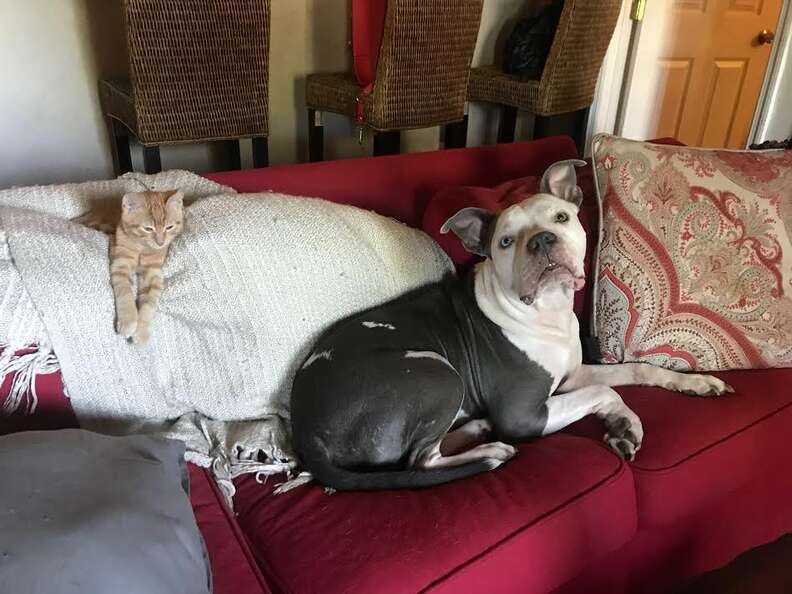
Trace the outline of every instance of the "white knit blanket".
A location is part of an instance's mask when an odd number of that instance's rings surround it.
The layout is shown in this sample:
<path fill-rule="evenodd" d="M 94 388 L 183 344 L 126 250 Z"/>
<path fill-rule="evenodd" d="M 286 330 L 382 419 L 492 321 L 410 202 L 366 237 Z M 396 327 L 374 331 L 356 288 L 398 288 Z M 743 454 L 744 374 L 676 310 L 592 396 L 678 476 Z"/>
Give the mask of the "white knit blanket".
<path fill-rule="evenodd" d="M 188 172 L 172 171 L 150 176 L 131 174 L 109 182 L 14 189 L 0 192 L 0 342 L 6 343 L 0 361 L 0 381 L 4 372 L 20 371 L 15 394 L 5 409 L 35 407 L 32 375 L 60 368 L 73 407 L 82 427 L 105 433 L 154 432 L 186 441 L 189 460 L 211 467 L 230 498 L 234 491 L 230 479 L 244 472 L 276 473 L 295 467 L 288 441 L 288 403 L 292 377 L 322 330 L 340 318 L 440 278 L 453 269 L 447 257 L 433 241 L 417 230 L 367 211 L 319 200 L 272 194 L 239 194 Z M 108 237 L 68 220 L 86 211 L 90 202 L 144 189 L 182 188 L 188 200 L 201 198 L 187 207 L 185 232 L 172 244 L 164 269 L 164 289 L 147 345 L 133 345 L 114 333 L 114 304 L 109 278 Z M 23 362 L 12 353 L 29 343 L 39 345 L 39 351 Z"/>

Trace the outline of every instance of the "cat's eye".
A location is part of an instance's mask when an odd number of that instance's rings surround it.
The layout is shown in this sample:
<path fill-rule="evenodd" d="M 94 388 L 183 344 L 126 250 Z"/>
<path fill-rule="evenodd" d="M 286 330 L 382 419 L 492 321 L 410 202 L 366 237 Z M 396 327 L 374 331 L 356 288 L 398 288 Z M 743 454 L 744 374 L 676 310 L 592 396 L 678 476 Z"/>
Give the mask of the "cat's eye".
<path fill-rule="evenodd" d="M 154 231 L 154 227 L 150 226 L 144 226 L 143 229 L 146 232 L 150 233 Z"/>
<path fill-rule="evenodd" d="M 513 244 L 513 238 L 508 236 L 505 236 L 500 239 L 499 246 L 503 249 L 505 249 L 509 247 Z"/>
<path fill-rule="evenodd" d="M 565 212 L 561 211 L 556 214 L 555 218 L 555 222 L 558 223 L 565 223 L 569 221 L 569 215 Z"/>
<path fill-rule="evenodd" d="M 174 224 L 170 224 L 166 226 L 165 229 L 167 231 L 173 230 L 175 227 L 175 225 Z"/>

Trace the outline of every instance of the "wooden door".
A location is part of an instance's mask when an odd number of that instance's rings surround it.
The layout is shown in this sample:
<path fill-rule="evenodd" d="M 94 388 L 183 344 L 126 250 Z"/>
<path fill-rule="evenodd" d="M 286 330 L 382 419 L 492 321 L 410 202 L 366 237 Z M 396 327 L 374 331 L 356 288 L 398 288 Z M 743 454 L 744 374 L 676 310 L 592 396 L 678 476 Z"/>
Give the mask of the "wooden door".
<path fill-rule="evenodd" d="M 621 134 L 635 138 L 674 137 L 692 146 L 745 148 L 751 124 L 763 82 L 771 48 L 768 38 L 760 35 L 763 30 L 775 32 L 783 0 L 648 0 L 645 16 L 641 24 L 625 98 Z"/>

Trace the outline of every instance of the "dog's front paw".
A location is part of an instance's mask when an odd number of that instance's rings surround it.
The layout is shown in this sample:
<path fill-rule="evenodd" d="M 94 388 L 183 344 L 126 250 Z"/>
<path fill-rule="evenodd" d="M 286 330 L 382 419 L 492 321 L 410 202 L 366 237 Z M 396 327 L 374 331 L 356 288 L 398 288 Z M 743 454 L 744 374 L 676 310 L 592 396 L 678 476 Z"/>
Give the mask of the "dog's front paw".
<path fill-rule="evenodd" d="M 640 421 L 637 417 L 633 418 L 629 418 L 626 416 L 608 416 L 605 421 L 607 431 L 603 438 L 604 442 L 622 458 L 628 461 L 634 460 L 636 454 L 641 447 L 643 436 L 643 430 Z"/>
<path fill-rule="evenodd" d="M 674 385 L 672 389 L 689 395 L 706 397 L 713 396 L 719 396 L 728 393 L 733 393 L 734 389 L 729 385 L 720 379 L 712 375 L 694 374 L 685 375 L 683 380 Z"/>
<path fill-rule="evenodd" d="M 116 323 L 116 332 L 123 337 L 128 339 L 133 337 L 137 330 L 138 326 L 138 321 L 137 312 L 135 311 L 118 315 Z"/>
<path fill-rule="evenodd" d="M 501 442 L 493 442 L 481 445 L 476 448 L 477 451 L 481 451 L 487 458 L 499 460 L 502 462 L 508 461 L 515 456 L 517 452 L 516 448 L 508 444 Z"/>

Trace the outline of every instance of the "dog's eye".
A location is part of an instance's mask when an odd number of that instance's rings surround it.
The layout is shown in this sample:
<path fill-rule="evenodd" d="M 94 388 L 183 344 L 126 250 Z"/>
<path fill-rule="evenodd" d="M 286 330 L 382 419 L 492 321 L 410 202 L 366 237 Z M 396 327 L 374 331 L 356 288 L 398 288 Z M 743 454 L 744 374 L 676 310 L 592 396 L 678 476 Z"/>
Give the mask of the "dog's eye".
<path fill-rule="evenodd" d="M 501 248 L 505 249 L 511 246 L 513 242 L 513 238 L 512 238 L 508 236 L 503 236 L 500 240 L 499 244 Z"/>
<path fill-rule="evenodd" d="M 565 212 L 561 211 L 556 214 L 555 218 L 555 222 L 558 223 L 564 223 L 568 222 L 569 218 L 569 215 Z"/>

